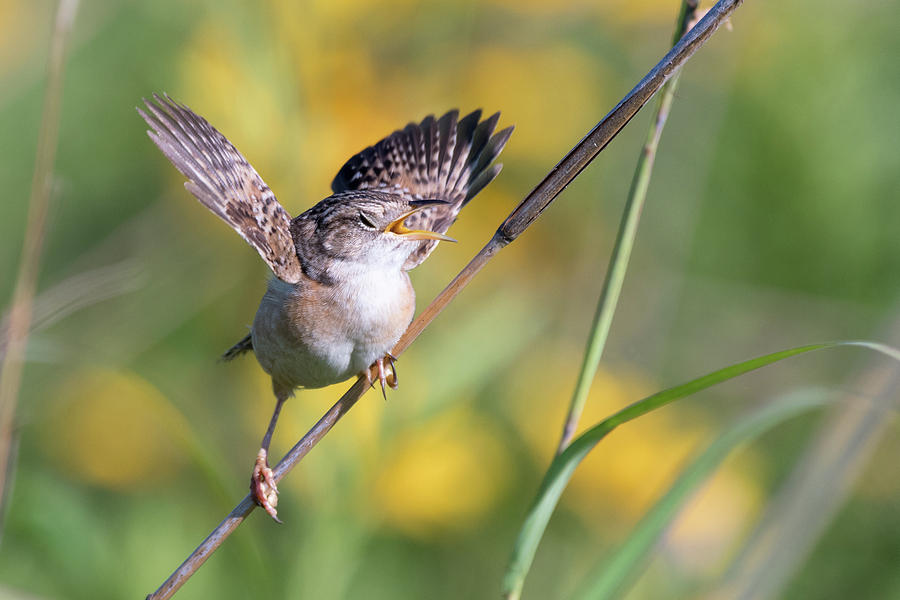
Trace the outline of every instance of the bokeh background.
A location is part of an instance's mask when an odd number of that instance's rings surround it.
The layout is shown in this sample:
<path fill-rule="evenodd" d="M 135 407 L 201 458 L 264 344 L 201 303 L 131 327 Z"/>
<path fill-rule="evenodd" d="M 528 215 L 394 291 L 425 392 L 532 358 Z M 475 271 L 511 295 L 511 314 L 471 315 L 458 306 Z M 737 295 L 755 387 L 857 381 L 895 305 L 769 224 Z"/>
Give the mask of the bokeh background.
<path fill-rule="evenodd" d="M 453 107 L 502 111 L 501 126 L 516 124 L 500 176 L 465 210 L 452 232 L 460 244 L 443 244 L 412 276 L 422 308 L 485 242 L 506 214 L 666 51 L 678 7 L 676 0 L 369 2 L 108 1 L 80 2 L 66 71 L 53 201 L 18 417 L 18 460 L 0 547 L 0 598 L 137 598 L 152 592 L 244 494 L 256 448 L 273 405 L 268 380 L 251 356 L 223 365 L 216 358 L 247 331 L 268 274 L 254 252 L 183 189 L 181 178 L 149 141 L 134 107 L 153 91 L 166 91 L 208 118 L 246 155 L 293 215 L 327 195 L 329 180 L 347 157 L 403 124 Z M 899 17 L 894 3 L 748 2 L 687 66 L 663 141 L 617 319 L 583 424 L 589 425 L 630 401 L 734 361 L 788 346 L 831 339 L 872 338 L 894 343 L 900 293 Z M 385 401 L 371 392 L 281 485 L 280 526 L 257 511 L 181 591 L 178 598 L 494 598 L 517 531 L 558 438 L 628 184 L 649 117 L 645 110 L 520 239 L 503 251 L 400 359 L 401 387 Z M 618 430 L 581 466 L 548 530 L 525 589 L 529 598 L 569 598 L 581 580 L 607 558 L 690 458 L 739 415 L 783 393 L 816 385 L 846 392 L 865 407 L 864 372 L 883 363 L 857 349 L 798 358 L 699 395 Z M 824 419 L 818 416 L 791 422 L 730 458 L 675 524 L 628 598 L 700 597 L 712 587 Z M 900 443 L 896 423 L 886 422 L 836 518 L 782 593 L 791 598 L 900 598 Z M 47 0 L 0 0 L 0 303 L 9 303 L 22 242 L 55 4 Z M 346 384 L 300 394 L 286 406 L 272 451 L 284 452 L 345 389 Z"/>

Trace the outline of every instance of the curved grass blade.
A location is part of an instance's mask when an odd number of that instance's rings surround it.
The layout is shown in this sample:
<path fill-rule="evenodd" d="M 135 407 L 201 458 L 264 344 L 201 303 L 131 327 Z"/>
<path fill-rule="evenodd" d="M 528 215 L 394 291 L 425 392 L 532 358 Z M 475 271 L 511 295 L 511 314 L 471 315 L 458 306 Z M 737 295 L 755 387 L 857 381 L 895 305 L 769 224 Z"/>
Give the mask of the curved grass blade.
<path fill-rule="evenodd" d="M 826 390 L 808 390 L 787 396 L 741 419 L 719 436 L 683 471 L 668 491 L 646 514 L 612 558 L 608 560 L 600 571 L 588 578 L 577 597 L 581 600 L 602 600 L 620 597 L 626 587 L 639 575 L 651 552 L 664 532 L 672 523 L 693 494 L 716 470 L 724 459 L 738 446 L 752 441 L 779 424 L 827 404 L 827 396 L 834 393 Z"/>
<path fill-rule="evenodd" d="M 619 425 L 627 422 L 673 402 L 738 376 L 788 358 L 813 351 L 844 346 L 858 346 L 879 352 L 900 361 L 900 350 L 878 343 L 862 341 L 841 341 L 808 345 L 772 353 L 737 363 L 657 393 L 632 404 L 604 420 L 582 434 L 551 462 L 534 502 L 527 515 L 516 541 L 512 557 L 503 582 L 503 596 L 510 600 L 518 600 L 541 538 L 559 499 L 575 469 L 596 444 Z"/>
<path fill-rule="evenodd" d="M 867 469 L 880 441 L 889 436 L 896 417 L 900 371 L 891 365 L 877 364 L 866 369 L 854 378 L 853 391 L 847 390 L 825 419 L 794 464 L 789 474 L 773 495 L 731 563 L 713 587 L 701 590 L 704 597 L 734 600 L 759 600 L 789 596 L 785 590 L 809 559 L 819 540 L 847 501 L 862 473 Z M 865 402 L 853 402 L 854 397 L 865 398 Z"/>

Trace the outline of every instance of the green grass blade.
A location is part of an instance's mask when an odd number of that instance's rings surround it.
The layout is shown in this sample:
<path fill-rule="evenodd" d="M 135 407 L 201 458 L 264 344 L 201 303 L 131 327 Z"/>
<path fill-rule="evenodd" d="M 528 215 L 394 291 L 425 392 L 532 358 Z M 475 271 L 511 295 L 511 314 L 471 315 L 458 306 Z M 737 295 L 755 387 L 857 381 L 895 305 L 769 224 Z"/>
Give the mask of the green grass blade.
<path fill-rule="evenodd" d="M 723 460 L 738 446 L 753 440 L 774 427 L 790 419 L 820 407 L 826 403 L 827 392 L 819 390 L 790 396 L 767 406 L 740 420 L 722 434 L 684 470 L 668 491 L 644 517 L 621 547 L 597 574 L 589 577 L 578 596 L 579 600 L 602 600 L 617 597 L 622 593 L 624 587 L 638 576 L 649 555 L 663 533 L 671 524 L 690 497 L 715 471 Z"/>
<path fill-rule="evenodd" d="M 619 299 L 636 237 L 640 218 L 645 203 L 659 143 L 673 103 L 680 75 L 679 70 L 660 90 L 657 106 L 635 169 L 598 301 L 581 367 L 565 421 L 557 453 L 561 453 L 573 438 L 603 354 Z M 673 47 L 687 30 L 688 22 L 694 17 L 698 2 L 689 0 L 683 0 L 672 42 Z"/>
<path fill-rule="evenodd" d="M 816 350 L 845 346 L 857 346 L 880 352 L 900 361 L 900 350 L 881 344 L 862 341 L 846 341 L 808 345 L 769 354 L 737 363 L 649 396 L 625 408 L 604 420 L 582 434 L 552 461 L 535 500 L 526 517 L 516 542 L 510 564 L 504 577 L 503 588 L 504 597 L 513 600 L 520 598 L 525 579 L 544 531 L 563 491 L 577 466 L 596 444 L 617 426 L 678 400 L 738 376 L 788 358 Z"/>
<path fill-rule="evenodd" d="M 774 492 L 766 507 L 728 567 L 712 588 L 703 590 L 704 597 L 742 600 L 789 597 L 785 590 L 806 566 L 817 543 L 849 499 L 863 473 L 868 470 L 881 442 L 891 435 L 897 410 L 897 391 L 900 384 L 900 372 L 891 365 L 876 364 L 856 375 L 853 383 L 827 415 L 781 485 Z M 880 580 L 881 585 L 872 581 L 860 585 L 857 597 L 868 597 L 887 580 Z M 886 593 L 883 597 L 900 598 L 900 593 Z"/>

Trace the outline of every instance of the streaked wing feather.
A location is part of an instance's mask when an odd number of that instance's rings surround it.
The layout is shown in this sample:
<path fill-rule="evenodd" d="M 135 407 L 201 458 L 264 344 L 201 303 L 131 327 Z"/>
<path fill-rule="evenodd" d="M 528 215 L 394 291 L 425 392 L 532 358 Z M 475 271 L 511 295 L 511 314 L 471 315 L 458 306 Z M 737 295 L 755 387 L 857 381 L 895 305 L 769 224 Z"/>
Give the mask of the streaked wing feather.
<path fill-rule="evenodd" d="M 147 134 L 163 153 L 188 180 L 184 185 L 200 202 L 228 224 L 253 246 L 279 279 L 295 284 L 302 276 L 301 267 L 290 231 L 290 216 L 278 202 L 274 194 L 247 161 L 227 139 L 200 116 L 165 95 L 153 94 L 154 101 L 143 100 L 148 112 L 138 108 L 139 113 L 152 129 Z"/>
<path fill-rule="evenodd" d="M 501 164 L 492 164 L 510 137 L 512 127 L 493 133 L 499 118 L 499 112 L 480 122 L 481 111 L 477 110 L 459 120 L 457 110 L 451 110 L 438 119 L 428 115 L 419 125 L 411 123 L 349 159 L 331 183 L 334 193 L 368 189 L 403 195 L 411 199 L 437 199 L 446 202 L 415 214 L 407 218 L 406 225 L 412 229 L 422 229 L 445 233 L 453 223 L 462 207 L 499 174 Z M 407 270 L 419 265 L 437 245 L 436 240 L 421 241 L 402 267 Z"/>

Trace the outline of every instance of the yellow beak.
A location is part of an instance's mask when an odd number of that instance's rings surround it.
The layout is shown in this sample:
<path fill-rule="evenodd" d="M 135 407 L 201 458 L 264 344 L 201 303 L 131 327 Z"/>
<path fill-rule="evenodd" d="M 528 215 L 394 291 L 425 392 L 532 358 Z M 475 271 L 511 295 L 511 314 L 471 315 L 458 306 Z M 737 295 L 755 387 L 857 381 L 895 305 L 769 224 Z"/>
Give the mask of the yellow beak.
<path fill-rule="evenodd" d="M 452 242 L 458 241 L 439 232 L 424 230 L 413 230 L 406 227 L 404 222 L 409 216 L 433 206 L 436 203 L 427 203 L 429 204 L 417 207 L 403 214 L 397 219 L 393 221 L 385 228 L 384 232 L 399 235 L 410 240 L 436 240 Z"/>

